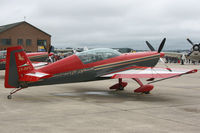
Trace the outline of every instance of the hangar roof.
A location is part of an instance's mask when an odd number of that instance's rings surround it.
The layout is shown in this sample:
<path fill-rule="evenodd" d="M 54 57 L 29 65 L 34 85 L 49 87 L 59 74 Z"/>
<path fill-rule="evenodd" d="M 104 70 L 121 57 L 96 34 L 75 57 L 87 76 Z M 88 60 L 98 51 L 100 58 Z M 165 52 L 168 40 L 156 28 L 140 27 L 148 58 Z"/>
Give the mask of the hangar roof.
<path fill-rule="evenodd" d="M 52 36 L 51 35 L 45 32 L 34 26 L 30 24 L 25 21 L 21 21 L 21 22 L 14 23 L 0 26 L 0 33 L 6 31 L 19 25 L 25 23 L 33 27 L 34 28 L 35 28 L 40 31 L 48 35 L 48 36 Z"/>

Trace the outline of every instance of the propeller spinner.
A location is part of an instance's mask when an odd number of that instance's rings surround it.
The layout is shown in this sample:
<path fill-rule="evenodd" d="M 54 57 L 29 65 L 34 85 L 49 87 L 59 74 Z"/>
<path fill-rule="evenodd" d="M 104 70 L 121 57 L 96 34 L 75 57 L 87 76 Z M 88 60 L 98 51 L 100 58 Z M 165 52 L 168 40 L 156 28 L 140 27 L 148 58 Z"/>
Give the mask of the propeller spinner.
<path fill-rule="evenodd" d="M 193 47 L 192 48 L 193 51 L 200 51 L 200 44 L 196 43 L 193 43 L 188 37 L 187 40 Z M 190 55 L 190 54 L 189 53 L 189 55 Z"/>

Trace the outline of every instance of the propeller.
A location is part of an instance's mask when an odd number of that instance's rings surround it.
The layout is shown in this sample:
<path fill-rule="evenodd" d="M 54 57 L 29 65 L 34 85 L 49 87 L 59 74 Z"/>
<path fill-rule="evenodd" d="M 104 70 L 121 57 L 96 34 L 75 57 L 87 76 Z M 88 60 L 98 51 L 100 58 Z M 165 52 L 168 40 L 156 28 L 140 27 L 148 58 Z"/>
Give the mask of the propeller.
<path fill-rule="evenodd" d="M 164 38 L 160 44 L 159 49 L 158 47 L 158 52 L 159 54 L 162 50 L 166 41 L 166 38 Z M 151 51 L 156 51 L 151 44 L 147 41 L 146 42 L 147 45 Z"/>
<path fill-rule="evenodd" d="M 147 45 L 151 51 L 155 51 L 155 50 L 152 46 L 147 40 L 146 43 Z"/>
<path fill-rule="evenodd" d="M 194 44 L 188 37 L 187 40 L 193 47 L 194 45 Z"/>
<path fill-rule="evenodd" d="M 158 52 L 159 54 L 162 50 L 166 41 L 166 38 L 164 38 L 160 44 L 159 49 L 158 47 Z M 170 71 L 171 72 L 172 71 L 161 57 L 160 60 L 164 65 L 165 65 L 166 69 Z M 151 44 L 147 41 L 146 42 L 147 45 L 151 51 L 155 51 L 155 50 Z"/>
<path fill-rule="evenodd" d="M 200 44 L 196 43 L 195 45 L 188 37 L 187 40 L 193 47 L 192 46 L 192 50 L 191 53 L 187 54 L 190 56 L 190 54 L 194 51 L 200 51 Z"/>
<path fill-rule="evenodd" d="M 166 39 L 167 38 L 164 38 L 161 43 L 158 49 L 158 53 L 160 53 L 162 50 L 164 46 Z"/>

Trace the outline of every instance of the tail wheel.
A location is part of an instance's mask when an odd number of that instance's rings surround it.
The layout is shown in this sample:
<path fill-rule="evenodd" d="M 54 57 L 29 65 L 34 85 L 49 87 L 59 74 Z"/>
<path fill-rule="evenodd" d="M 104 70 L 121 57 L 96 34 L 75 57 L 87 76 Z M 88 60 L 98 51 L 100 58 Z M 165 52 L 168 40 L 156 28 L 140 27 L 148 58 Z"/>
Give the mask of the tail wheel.
<path fill-rule="evenodd" d="M 7 99 L 12 99 L 12 95 L 9 95 L 8 94 Z"/>

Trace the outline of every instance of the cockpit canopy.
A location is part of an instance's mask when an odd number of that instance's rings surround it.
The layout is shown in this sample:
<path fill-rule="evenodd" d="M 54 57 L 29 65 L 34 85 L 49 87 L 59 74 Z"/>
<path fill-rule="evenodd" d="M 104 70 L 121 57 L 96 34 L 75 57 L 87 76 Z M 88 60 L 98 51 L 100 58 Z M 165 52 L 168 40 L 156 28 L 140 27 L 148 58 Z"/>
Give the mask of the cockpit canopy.
<path fill-rule="evenodd" d="M 112 49 L 106 48 L 96 48 L 98 49 L 94 49 L 85 51 L 78 53 L 76 53 L 76 54 L 83 63 L 86 64 L 99 61 L 115 57 L 120 55 L 121 54 L 117 51 Z"/>

